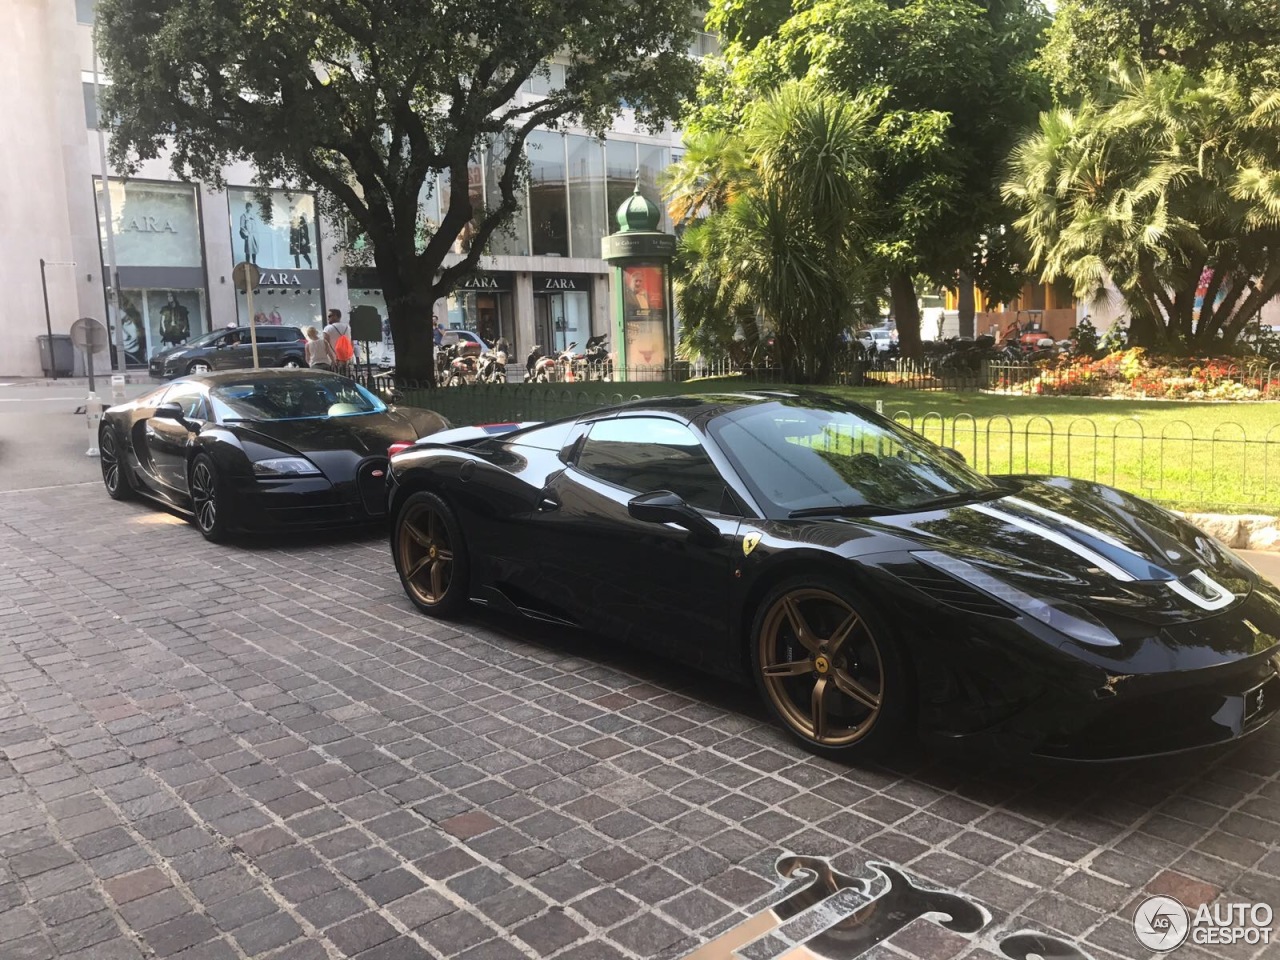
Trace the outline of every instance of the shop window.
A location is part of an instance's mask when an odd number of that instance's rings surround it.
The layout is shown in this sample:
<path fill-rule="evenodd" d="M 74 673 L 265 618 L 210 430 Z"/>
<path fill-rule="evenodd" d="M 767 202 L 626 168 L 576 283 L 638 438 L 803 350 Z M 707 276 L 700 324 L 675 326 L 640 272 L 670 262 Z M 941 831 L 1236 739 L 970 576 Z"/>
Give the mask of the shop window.
<path fill-rule="evenodd" d="M 532 246 L 532 254 L 539 256 L 569 256 L 569 245 L 565 164 L 565 145 L 563 135 L 554 132 L 534 131 L 527 139 L 527 153 L 530 169 L 529 192 L 529 205 Z"/>
<path fill-rule="evenodd" d="M 538 72 L 533 74 L 524 84 L 524 89 L 528 92 L 540 95 L 545 95 L 564 88 L 565 82 L 565 65 L 553 62 L 541 64 Z"/>
<path fill-rule="evenodd" d="M 232 249 L 234 260 L 254 263 L 264 270 L 319 270 L 319 259 L 314 198 L 310 193 L 290 193 L 280 190 L 270 190 L 264 196 L 250 188 L 232 188 L 227 191 L 230 208 Z"/>
<path fill-rule="evenodd" d="M 692 506 L 711 511 L 721 511 L 725 498 L 725 483 L 696 436 L 684 425 L 656 418 L 633 417 L 599 422 L 593 425 L 581 449 L 576 464 L 582 472 L 637 494 L 666 489 L 676 493 Z"/>
<path fill-rule="evenodd" d="M 77 23 L 92 25 L 95 21 L 95 12 L 96 0 L 75 0 Z"/>
<path fill-rule="evenodd" d="M 599 258 L 601 254 L 601 241 L 609 231 L 608 224 L 610 213 L 606 200 L 603 145 L 595 138 L 579 135 L 570 135 L 566 137 L 568 164 L 567 168 L 570 218 L 570 256 Z"/>
<path fill-rule="evenodd" d="M 203 262 L 199 220 L 193 185 L 111 179 L 106 188 L 109 192 L 111 222 L 107 223 L 107 204 L 103 195 L 103 181 L 96 180 L 100 232 L 104 250 L 109 229 L 114 241 L 117 266 L 173 267 L 201 267 Z"/>

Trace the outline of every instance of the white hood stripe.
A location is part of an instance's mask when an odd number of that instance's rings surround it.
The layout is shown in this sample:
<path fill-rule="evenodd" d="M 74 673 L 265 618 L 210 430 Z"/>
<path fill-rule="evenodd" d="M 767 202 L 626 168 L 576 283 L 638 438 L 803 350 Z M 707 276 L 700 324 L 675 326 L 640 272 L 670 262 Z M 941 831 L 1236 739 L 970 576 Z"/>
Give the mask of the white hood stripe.
<path fill-rule="evenodd" d="M 1100 569 L 1118 581 L 1129 582 L 1136 580 L 1134 576 L 1110 560 L 1076 541 L 1041 524 L 995 508 L 985 504 L 972 504 L 967 508 L 1017 527 L 1062 547 Z"/>
<path fill-rule="evenodd" d="M 1070 516 L 1059 513 L 1036 503 L 1012 496 L 1003 498 L 1003 502 L 1020 507 L 1027 510 L 1052 519 L 1056 523 L 1076 529 L 1112 546 L 1133 553 L 1132 548 L 1105 532 L 1076 520 Z"/>

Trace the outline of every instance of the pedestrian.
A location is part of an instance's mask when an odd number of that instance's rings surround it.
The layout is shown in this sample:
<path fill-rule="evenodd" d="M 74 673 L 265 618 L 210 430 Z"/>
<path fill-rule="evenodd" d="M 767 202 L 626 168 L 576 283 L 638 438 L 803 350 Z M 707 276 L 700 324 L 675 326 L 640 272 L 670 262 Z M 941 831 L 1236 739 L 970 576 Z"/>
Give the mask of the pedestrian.
<path fill-rule="evenodd" d="M 322 337 L 314 326 L 308 326 L 304 331 L 307 341 L 305 350 L 307 363 L 312 369 L 333 370 L 334 354 L 328 340 Z"/>
<path fill-rule="evenodd" d="M 435 347 L 440 347 L 443 342 L 443 330 L 440 322 L 438 318 L 434 318 L 434 324 L 433 337 Z"/>
<path fill-rule="evenodd" d="M 333 354 L 333 370 L 344 376 L 351 377 L 354 352 L 353 344 L 350 335 L 350 325 L 342 319 L 341 311 L 332 308 L 328 313 L 329 323 L 324 327 L 323 337 Z"/>

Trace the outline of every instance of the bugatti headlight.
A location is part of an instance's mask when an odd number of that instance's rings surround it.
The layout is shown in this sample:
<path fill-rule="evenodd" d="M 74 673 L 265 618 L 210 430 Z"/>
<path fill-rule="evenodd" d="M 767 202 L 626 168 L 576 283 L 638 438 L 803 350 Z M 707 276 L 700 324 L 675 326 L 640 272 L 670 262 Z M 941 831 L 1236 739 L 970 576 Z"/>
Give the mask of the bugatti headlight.
<path fill-rule="evenodd" d="M 958 580 L 986 593 L 1020 613 L 1031 617 L 1080 642 L 1093 647 L 1120 647 L 1120 640 L 1099 620 L 1083 608 L 1066 601 L 1042 599 L 1008 584 L 975 565 L 938 551 L 911 552 L 914 558 Z"/>
<path fill-rule="evenodd" d="M 279 478 L 313 476 L 319 476 L 322 472 L 312 463 L 303 457 L 283 457 L 255 461 L 253 465 L 254 475 L 259 478 Z"/>

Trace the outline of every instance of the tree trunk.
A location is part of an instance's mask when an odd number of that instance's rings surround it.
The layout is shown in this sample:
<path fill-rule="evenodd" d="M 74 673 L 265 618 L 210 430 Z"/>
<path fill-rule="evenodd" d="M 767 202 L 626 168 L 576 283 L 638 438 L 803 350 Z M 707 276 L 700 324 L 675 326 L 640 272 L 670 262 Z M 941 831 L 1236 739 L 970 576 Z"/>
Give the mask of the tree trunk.
<path fill-rule="evenodd" d="M 919 305 L 911 273 L 905 270 L 900 270 L 893 273 L 890 278 L 890 291 L 898 335 L 899 348 L 903 356 L 915 359 L 921 357 L 920 322 Z"/>
<path fill-rule="evenodd" d="M 958 277 L 958 314 L 959 336 L 971 338 L 975 336 L 976 304 L 973 280 L 967 272 L 961 271 Z"/>
<path fill-rule="evenodd" d="M 434 304 L 430 286 L 425 286 L 401 297 L 387 296 L 387 306 L 395 352 L 395 366 L 397 378 L 406 381 L 416 381 L 425 386 L 435 386 L 435 365 L 432 314 Z"/>

